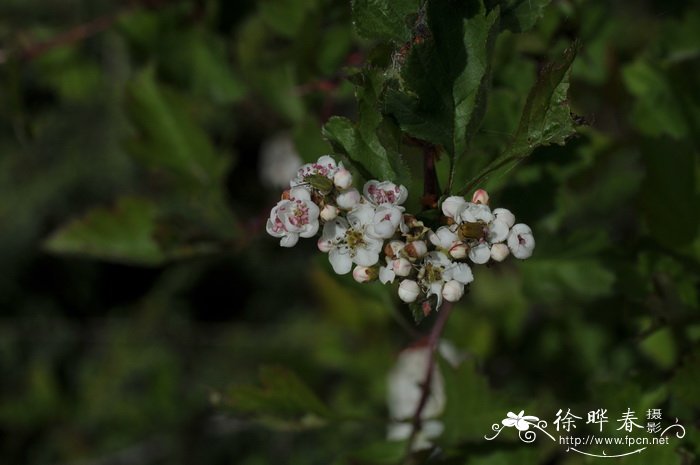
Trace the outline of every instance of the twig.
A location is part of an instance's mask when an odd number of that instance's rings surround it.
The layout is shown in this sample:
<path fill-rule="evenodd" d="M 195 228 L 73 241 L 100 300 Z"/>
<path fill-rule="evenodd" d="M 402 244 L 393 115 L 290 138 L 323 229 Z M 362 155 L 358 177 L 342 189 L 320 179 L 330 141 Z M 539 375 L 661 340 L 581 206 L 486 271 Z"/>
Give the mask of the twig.
<path fill-rule="evenodd" d="M 435 356 L 439 341 L 446 323 L 453 308 L 453 304 L 449 302 L 445 302 L 438 314 L 438 317 L 428 336 L 429 360 L 423 383 L 421 383 L 421 397 L 412 418 L 412 431 L 407 443 L 407 453 L 410 454 L 416 438 L 422 427 L 422 420 L 421 416 L 431 393 L 431 386 L 433 374 L 435 366 Z"/>

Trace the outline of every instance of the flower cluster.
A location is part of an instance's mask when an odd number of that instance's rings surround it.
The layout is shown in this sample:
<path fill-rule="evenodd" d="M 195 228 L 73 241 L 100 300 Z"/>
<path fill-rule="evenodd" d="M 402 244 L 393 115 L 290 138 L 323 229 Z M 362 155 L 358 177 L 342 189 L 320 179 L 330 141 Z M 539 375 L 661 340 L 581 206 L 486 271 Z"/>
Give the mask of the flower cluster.
<path fill-rule="evenodd" d="M 474 281 L 470 264 L 484 264 L 490 261 L 501 262 L 511 254 L 520 259 L 529 258 L 536 244 L 531 230 L 526 224 L 516 224 L 514 215 L 505 208 L 489 209 L 489 195 L 482 189 L 476 190 L 470 202 L 460 196 L 447 197 L 441 204 L 445 224 L 432 231 L 414 216 L 405 212 L 403 205 L 409 195 L 406 188 L 389 181 L 370 180 L 364 185 L 361 193 L 354 187 L 351 173 L 329 156 L 322 156 L 317 162 L 304 165 L 299 169 L 279 203 L 272 209 L 266 228 L 269 234 L 280 239 L 280 246 L 293 247 L 300 237 L 309 238 L 321 233 L 317 243 L 319 250 L 327 254 L 335 272 L 342 275 L 351 272 L 357 282 L 380 281 L 384 284 L 398 282 L 398 297 L 406 303 L 420 302 L 424 313 L 428 314 L 432 308 L 439 308 L 443 301 L 456 302 L 464 295 L 465 286 Z"/>

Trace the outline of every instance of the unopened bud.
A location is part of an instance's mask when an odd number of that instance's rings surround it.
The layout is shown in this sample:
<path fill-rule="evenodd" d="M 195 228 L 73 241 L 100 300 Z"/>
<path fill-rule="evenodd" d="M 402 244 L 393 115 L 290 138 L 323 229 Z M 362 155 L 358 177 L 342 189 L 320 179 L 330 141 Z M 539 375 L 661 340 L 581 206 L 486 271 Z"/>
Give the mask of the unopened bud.
<path fill-rule="evenodd" d="M 339 208 L 346 210 L 350 210 L 356 206 L 360 201 L 361 197 L 359 192 L 355 188 L 351 188 L 340 192 L 336 198 L 336 202 Z"/>
<path fill-rule="evenodd" d="M 344 168 L 340 168 L 335 174 L 333 178 L 333 182 L 338 189 L 345 189 L 349 188 L 352 184 L 352 175 L 348 169 Z"/>
<path fill-rule="evenodd" d="M 427 246 L 425 242 L 421 240 L 419 240 L 408 243 L 404 249 L 407 255 L 412 258 L 419 258 L 423 256 L 427 253 Z"/>
<path fill-rule="evenodd" d="M 404 277 L 409 275 L 412 269 L 412 266 L 410 261 L 404 258 L 400 258 L 393 261 L 392 269 L 396 275 Z"/>
<path fill-rule="evenodd" d="M 449 253 L 451 257 L 458 260 L 466 257 L 469 251 L 469 247 L 461 242 L 456 244 L 451 248 L 450 247 Z"/>
<path fill-rule="evenodd" d="M 320 213 L 320 217 L 325 221 L 331 221 L 337 217 L 339 211 L 337 207 L 329 204 L 329 205 L 324 206 Z"/>
<path fill-rule="evenodd" d="M 376 279 L 378 275 L 378 270 L 374 267 L 367 267 L 357 265 L 353 270 L 353 278 L 359 283 L 364 283 L 372 281 Z"/>
<path fill-rule="evenodd" d="M 479 189 L 474 192 L 472 199 L 472 203 L 479 204 L 488 205 L 489 201 L 489 197 L 488 193 L 484 190 L 483 189 Z"/>
<path fill-rule="evenodd" d="M 505 223 L 509 227 L 507 228 L 512 228 L 515 223 L 515 216 L 508 209 L 502 208 L 493 209 L 493 213 L 497 219 Z"/>
<path fill-rule="evenodd" d="M 398 293 L 400 299 L 404 302 L 409 303 L 414 302 L 420 293 L 420 289 L 416 281 L 407 279 L 403 280 L 399 286 Z"/>
<path fill-rule="evenodd" d="M 456 280 L 452 280 L 445 283 L 442 290 L 442 295 L 444 299 L 450 302 L 455 302 L 459 300 L 463 296 L 464 292 L 464 285 Z"/>
<path fill-rule="evenodd" d="M 510 251 L 507 245 L 503 243 L 500 243 L 492 245 L 491 250 L 491 257 L 495 262 L 500 262 L 507 258 L 510 253 Z"/>

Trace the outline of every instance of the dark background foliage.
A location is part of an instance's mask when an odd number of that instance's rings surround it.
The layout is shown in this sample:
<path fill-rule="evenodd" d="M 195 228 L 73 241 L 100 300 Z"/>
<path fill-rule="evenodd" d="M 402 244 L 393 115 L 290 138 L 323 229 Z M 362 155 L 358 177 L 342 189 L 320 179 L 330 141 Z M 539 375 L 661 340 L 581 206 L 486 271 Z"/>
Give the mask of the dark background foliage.
<path fill-rule="evenodd" d="M 306 162 L 332 150 L 320 130 L 333 114 L 357 119 L 353 85 L 346 79 L 365 63 L 388 64 L 403 45 L 405 22 L 376 24 L 363 16 L 354 30 L 349 0 L 174 1 L 2 0 L 0 8 L 0 455 L 7 464 L 122 464 L 397 463 L 404 449 L 385 441 L 386 376 L 399 351 L 417 339 L 400 322 L 412 319 L 390 289 L 334 276 L 312 240 L 284 250 L 264 232 L 264 223 L 280 192 L 260 182 L 260 146 L 276 133 L 287 132 Z M 688 432 L 683 441 L 650 450 L 622 463 L 692 464 L 699 451 L 700 318 L 698 312 L 700 269 L 698 151 L 700 144 L 700 10 L 690 1 L 554 1 L 532 1 L 543 16 L 528 33 L 504 32 L 495 43 L 492 86 L 483 124 L 454 176 L 467 180 L 501 152 L 504 139 L 515 132 L 526 95 L 541 68 L 578 38 L 581 48 L 571 71 L 569 101 L 582 126 L 566 145 L 538 148 L 526 162 L 486 183 L 496 206 L 507 206 L 534 229 L 538 245 L 532 259 L 479 270 L 470 292 L 454 310 L 444 336 L 469 357 L 458 370 L 444 366 L 448 401 L 437 463 L 583 463 L 580 458 L 544 444 L 539 447 L 510 442 L 487 443 L 482 436 L 509 411 L 525 410 L 551 420 L 559 408 L 584 411 L 663 408 L 666 423 L 677 417 Z M 408 206 L 418 209 L 422 187 L 420 152 L 402 145 L 404 167 L 395 168 L 412 193 Z M 401 1 L 394 13 L 410 12 L 417 2 Z M 438 172 L 443 186 L 448 176 L 444 159 Z M 430 318 L 415 329 L 424 334 L 433 322 Z"/>

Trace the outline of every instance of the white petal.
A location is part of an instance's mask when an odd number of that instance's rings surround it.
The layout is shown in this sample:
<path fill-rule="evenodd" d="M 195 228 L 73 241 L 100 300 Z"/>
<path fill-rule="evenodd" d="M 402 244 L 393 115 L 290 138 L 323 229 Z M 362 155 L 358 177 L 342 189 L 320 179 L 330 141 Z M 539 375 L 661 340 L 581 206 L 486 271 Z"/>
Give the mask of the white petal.
<path fill-rule="evenodd" d="M 311 198 L 310 193 L 307 189 L 300 187 L 294 187 L 290 190 L 289 194 L 290 198 L 295 199 L 306 201 L 311 201 Z"/>
<path fill-rule="evenodd" d="M 457 281 L 465 285 L 470 283 L 474 280 L 472 271 L 468 264 L 464 263 L 456 263 L 450 267 L 446 274 L 452 279 Z"/>
<path fill-rule="evenodd" d="M 368 204 L 358 204 L 348 213 L 347 218 L 350 224 L 354 227 L 360 227 L 366 225 L 371 224 L 374 217 L 375 209 L 372 205 Z"/>
<path fill-rule="evenodd" d="M 469 257 L 474 263 L 478 264 L 482 264 L 487 263 L 490 258 L 490 249 L 487 244 L 483 243 L 479 243 L 479 244 L 471 248 L 469 252 Z"/>
<path fill-rule="evenodd" d="M 386 264 L 388 266 L 380 267 L 379 272 L 379 279 L 382 284 L 393 283 L 396 275 L 392 269 L 391 264 Z"/>
<path fill-rule="evenodd" d="M 281 238 L 280 242 L 280 246 L 285 247 L 293 247 L 298 242 L 299 234 L 289 232 L 287 236 Z"/>
<path fill-rule="evenodd" d="M 352 261 L 350 257 L 349 251 L 345 248 L 336 247 L 332 249 L 329 253 L 329 260 L 335 272 L 340 275 L 346 274 L 351 271 L 352 265 Z"/>
<path fill-rule="evenodd" d="M 493 214 L 495 215 L 497 219 L 504 222 L 510 229 L 514 225 L 515 221 L 515 216 L 507 209 L 502 208 L 498 208 L 493 210 Z"/>
<path fill-rule="evenodd" d="M 379 258 L 377 251 L 367 247 L 357 247 L 355 250 L 355 254 L 353 258 L 354 263 L 359 265 L 368 267 L 374 265 L 378 262 Z"/>
<path fill-rule="evenodd" d="M 507 239 L 509 232 L 509 226 L 503 221 L 497 218 L 491 222 L 488 226 L 488 233 L 487 238 L 488 242 L 492 244 L 502 242 Z"/>
<path fill-rule="evenodd" d="M 530 228 L 524 224 L 515 224 L 511 230 L 507 240 L 508 246 L 515 257 L 519 259 L 525 259 L 531 256 L 535 247 L 535 240 Z"/>
<path fill-rule="evenodd" d="M 451 218 L 457 220 L 462 211 L 466 206 L 466 202 L 464 198 L 460 196 L 450 196 L 444 200 L 441 207 L 444 215 Z"/>
<path fill-rule="evenodd" d="M 319 227 L 319 223 L 318 221 L 314 221 L 314 222 L 308 224 L 303 232 L 299 233 L 301 237 L 306 238 L 313 237 L 318 231 Z"/>

